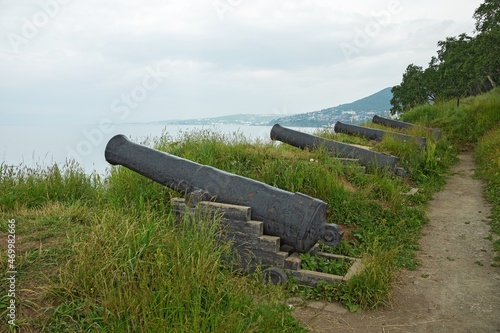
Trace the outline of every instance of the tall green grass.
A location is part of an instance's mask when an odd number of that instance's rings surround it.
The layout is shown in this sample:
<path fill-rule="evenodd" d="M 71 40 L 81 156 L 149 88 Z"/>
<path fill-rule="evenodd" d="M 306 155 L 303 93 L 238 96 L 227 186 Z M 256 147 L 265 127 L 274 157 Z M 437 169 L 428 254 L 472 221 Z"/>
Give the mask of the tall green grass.
<path fill-rule="evenodd" d="M 114 168 L 107 179 L 102 180 L 93 175 L 89 176 L 69 165 L 68 168 L 53 166 L 46 169 L 4 168 L 0 183 L 1 221 L 0 235 L 5 236 L 7 220 L 16 218 L 17 278 L 18 327 L 10 331 L 77 332 L 271 332 L 303 332 L 283 302 L 283 292 L 280 288 L 271 286 L 264 287 L 259 276 L 249 277 L 232 270 L 229 244 L 219 242 L 218 218 L 202 215 L 179 220 L 170 212 L 169 199 L 171 193 L 138 175 L 121 168 Z M 4 318 L 8 298 L 3 296 L 0 300 L 1 314 Z M 0 264 L 6 267 L 7 255 L 2 250 Z M 6 280 L 2 279 L 1 288 L 7 288 Z M 9 330 L 3 320 L 1 330 Z"/>
<path fill-rule="evenodd" d="M 33 207 L 38 207 L 50 201 L 68 202 L 80 201 L 89 203 L 99 200 L 98 189 L 102 182 L 99 175 L 95 174 L 91 176 L 85 175 L 84 170 L 73 161 L 68 161 L 64 166 L 55 165 L 46 168 L 38 166 L 32 167 L 20 165 L 16 166 L 8 165 L 4 163 L 0 163 L 0 190 L 2 194 L 0 197 L 0 210 L 8 210 L 21 206 L 30 208 Z"/>
<path fill-rule="evenodd" d="M 485 181 L 485 196 L 492 204 L 491 229 L 498 236 L 500 236 L 500 126 L 496 126 L 496 127 L 487 132 L 479 141 L 476 147 L 474 154 L 475 159 L 479 166 L 477 173 Z M 494 265 L 498 267 L 500 266 L 500 238 L 497 238 L 494 243 L 497 254 Z"/>
<path fill-rule="evenodd" d="M 121 210 L 111 210 L 95 220 L 88 235 L 74 244 L 75 253 L 62 269 L 55 296 L 80 307 L 84 320 L 66 324 L 78 330 L 85 330 L 91 326 L 106 332 L 232 332 L 286 329 L 291 330 L 295 327 L 284 306 L 271 297 L 267 303 L 259 304 L 253 299 L 253 293 L 257 294 L 256 284 L 233 273 L 222 259 L 229 256 L 230 245 L 217 242 L 218 221 L 206 216 L 190 217 L 186 215 L 180 223 L 171 215 L 157 216 L 158 212 L 148 211 L 140 216 L 124 219 Z M 57 327 L 61 325 L 61 319 L 57 316 L 46 325 Z"/>
<path fill-rule="evenodd" d="M 458 109 L 455 102 L 451 101 L 418 107 L 410 111 L 406 112 L 402 115 L 403 120 L 433 127 L 437 127 L 443 129 L 448 139 L 457 144 L 464 145 L 474 145 L 487 131 L 500 122 L 500 114 L 499 110 L 500 100 L 500 88 L 497 88 L 487 93 L 479 96 L 465 98 Z"/>

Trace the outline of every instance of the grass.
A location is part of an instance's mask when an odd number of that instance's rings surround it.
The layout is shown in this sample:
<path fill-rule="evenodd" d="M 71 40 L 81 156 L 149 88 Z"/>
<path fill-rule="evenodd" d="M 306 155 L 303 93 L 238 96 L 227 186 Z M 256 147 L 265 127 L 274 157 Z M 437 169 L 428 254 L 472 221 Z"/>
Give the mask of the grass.
<path fill-rule="evenodd" d="M 498 236 L 500 236 L 500 126 L 487 131 L 477 144 L 475 152 L 475 159 L 479 167 L 476 173 L 485 181 L 485 196 L 492 204 L 491 228 L 492 232 Z M 497 255 L 493 264 L 497 267 L 500 267 L 500 238 L 498 238 L 494 241 L 494 245 Z"/>
<path fill-rule="evenodd" d="M 263 286 L 260 276 L 244 276 L 232 270 L 227 259 L 230 246 L 217 240 L 218 220 L 208 216 L 185 217 L 180 223 L 170 212 L 168 190 L 122 168 L 114 169 L 107 179 L 99 181 L 69 165 L 65 168 L 34 169 L 2 167 L 1 190 L 2 196 L 0 238 L 7 239 L 7 220 L 16 219 L 16 299 L 18 310 L 17 328 L 10 326 L 10 331 L 37 332 L 259 332 L 303 332 L 283 302 L 283 290 L 273 286 Z M 5 318 L 9 297 L 1 297 L 0 302 L 1 316 Z M 15 193 L 15 197 L 31 197 L 30 201 L 7 200 L 10 193 Z M 7 264 L 6 251 L 2 251 L 0 262 L 4 268 Z M 8 289 L 6 280 L 2 279 L 2 290 Z M 4 320 L 0 330 L 9 330 Z M 84 197 L 76 194 L 81 190 L 85 193 Z"/>
<path fill-rule="evenodd" d="M 332 259 L 319 256 L 315 256 L 308 253 L 301 253 L 300 257 L 302 261 L 301 269 L 312 270 L 319 272 L 336 275 L 343 276 L 347 273 L 352 264 L 351 260 L 347 259 Z"/>
<path fill-rule="evenodd" d="M 485 94 L 464 99 L 459 108 L 456 107 L 456 103 L 452 101 L 445 102 L 434 105 L 421 106 L 403 114 L 403 120 L 411 122 L 417 122 L 423 125 L 428 126 L 441 128 L 445 133 L 448 139 L 455 143 L 469 148 L 473 148 L 480 138 L 488 131 L 500 122 L 500 113 L 498 107 L 500 103 L 500 87 Z"/>
<path fill-rule="evenodd" d="M 146 143 L 159 149 L 194 161 L 258 180 L 288 191 L 305 193 L 328 203 L 327 222 L 340 224 L 345 233 L 343 241 L 336 247 L 322 246 L 322 251 L 364 259 L 365 269 L 346 283 L 329 285 L 324 283 L 312 289 L 291 283 L 286 286 L 263 286 L 260 274 L 242 274 L 223 258 L 230 257 L 230 247 L 218 240 L 217 218 L 202 215 L 177 221 L 171 210 L 170 199 L 179 194 L 122 167 L 112 168 L 107 178 L 86 174 L 74 163 L 44 168 L 0 165 L 0 238 L 7 239 L 7 221 L 16 219 L 16 251 L 18 319 L 12 331 L 41 332 L 206 332 L 303 332 L 282 300 L 291 294 L 317 299 L 337 300 L 353 311 L 381 306 L 388 303 L 393 277 L 399 269 L 414 269 L 419 264 L 415 257 L 421 228 L 426 222 L 426 203 L 445 182 L 447 170 L 453 164 L 460 149 L 474 147 L 479 176 L 486 181 L 485 194 L 493 204 L 492 233 L 499 233 L 499 157 L 500 135 L 498 123 L 500 89 L 488 94 L 466 100 L 458 110 L 452 102 L 418 108 L 403 115 L 405 120 L 443 129 L 443 135 L 439 140 L 416 128 L 411 134 L 427 137 L 427 150 L 421 150 L 412 142 L 403 143 L 390 136 L 377 143 L 364 139 L 345 135 L 335 136 L 328 130 L 316 133 L 324 137 L 367 146 L 374 150 L 394 154 L 400 158 L 399 165 L 409 173 L 405 179 L 380 171 L 367 171 L 354 164 L 343 164 L 321 149 L 310 151 L 268 142 L 250 142 L 239 134 L 225 135 L 209 131 L 191 132 L 174 139 L 166 133 L 158 138 L 149 138 Z M 342 274 L 342 264 L 304 257 L 306 268 Z M 7 244 L 2 242 L 0 264 L 7 266 Z M 8 298 L 0 298 L 0 316 L 5 317 Z M 8 290 L 7 281 L 2 278 L 0 287 Z"/>

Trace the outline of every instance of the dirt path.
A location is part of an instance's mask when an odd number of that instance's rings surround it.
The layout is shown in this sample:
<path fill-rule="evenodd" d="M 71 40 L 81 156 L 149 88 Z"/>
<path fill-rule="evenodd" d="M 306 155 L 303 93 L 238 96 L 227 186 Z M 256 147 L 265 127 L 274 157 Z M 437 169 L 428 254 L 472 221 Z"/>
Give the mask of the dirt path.
<path fill-rule="evenodd" d="M 356 313 L 349 313 L 338 305 L 312 302 L 306 307 L 296 309 L 295 314 L 304 325 L 314 332 L 383 332 L 387 333 L 406 332 L 500 332 L 500 268 L 490 267 L 494 254 L 491 240 L 487 239 L 490 235 L 489 226 L 486 222 L 491 211 L 488 203 L 483 199 L 481 182 L 473 177 L 475 167 L 470 154 L 461 154 L 458 163 L 452 170 L 453 174 L 441 192 L 437 193 L 430 203 L 427 215 L 430 220 L 423 230 L 424 235 L 421 240 L 421 249 L 418 254 L 421 264 L 416 271 L 402 271 L 392 293 L 392 306 L 386 309 Z"/>

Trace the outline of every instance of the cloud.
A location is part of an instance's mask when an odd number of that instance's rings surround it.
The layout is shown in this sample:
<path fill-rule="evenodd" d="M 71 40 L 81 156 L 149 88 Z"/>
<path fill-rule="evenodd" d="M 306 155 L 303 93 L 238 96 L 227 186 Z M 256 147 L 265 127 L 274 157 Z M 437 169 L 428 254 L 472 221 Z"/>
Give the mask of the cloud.
<path fill-rule="evenodd" d="M 400 0 L 400 10 L 391 12 L 395 1 L 373 2 L 365 0 L 342 2 L 302 0 L 281 2 L 259 0 L 251 1 L 220 1 L 230 6 L 222 17 L 214 6 L 215 1 L 107 1 L 42 0 L 38 1 L 0 1 L 0 118 L 13 121 L 64 119 L 69 122 L 97 122 L 104 117 L 117 116 L 111 111 L 113 102 L 142 84 L 148 66 L 160 66 L 168 75 L 158 88 L 148 93 L 147 98 L 128 114 L 127 121 L 151 121 L 172 118 L 186 118 L 247 112 L 266 113 L 286 107 L 289 112 L 305 112 L 349 102 L 399 82 L 405 67 L 410 63 L 425 65 L 435 53 L 437 41 L 451 35 L 473 31 L 472 12 L 482 1 L 423 1 L 418 3 Z M 27 39 L 23 34 L 29 24 L 35 24 L 37 32 Z M 12 38 L 13 34 L 26 39 L 13 51 Z M 356 50 L 348 58 L 341 45 L 352 45 Z M 362 43 L 359 34 L 365 34 L 369 37 Z M 47 13 L 48 21 L 43 22 L 43 13 Z"/>

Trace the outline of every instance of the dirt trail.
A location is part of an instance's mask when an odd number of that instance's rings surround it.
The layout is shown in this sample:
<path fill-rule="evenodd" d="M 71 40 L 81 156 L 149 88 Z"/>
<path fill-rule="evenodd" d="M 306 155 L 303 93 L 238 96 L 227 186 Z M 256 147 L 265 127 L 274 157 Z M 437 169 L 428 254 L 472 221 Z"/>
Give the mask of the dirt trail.
<path fill-rule="evenodd" d="M 296 309 L 295 314 L 303 324 L 313 332 L 383 332 L 387 333 L 406 332 L 500 332 L 500 268 L 491 267 L 494 255 L 491 239 L 487 239 L 490 235 L 490 229 L 487 221 L 491 211 L 488 203 L 483 199 L 481 182 L 473 177 L 475 165 L 470 154 L 461 154 L 459 158 L 459 162 L 452 170 L 452 175 L 441 192 L 436 193 L 428 208 L 429 223 L 424 227 L 418 257 L 421 263 L 416 271 L 402 271 L 392 293 L 390 308 L 360 313 L 349 313 L 338 305 L 312 302 L 306 307 Z"/>

